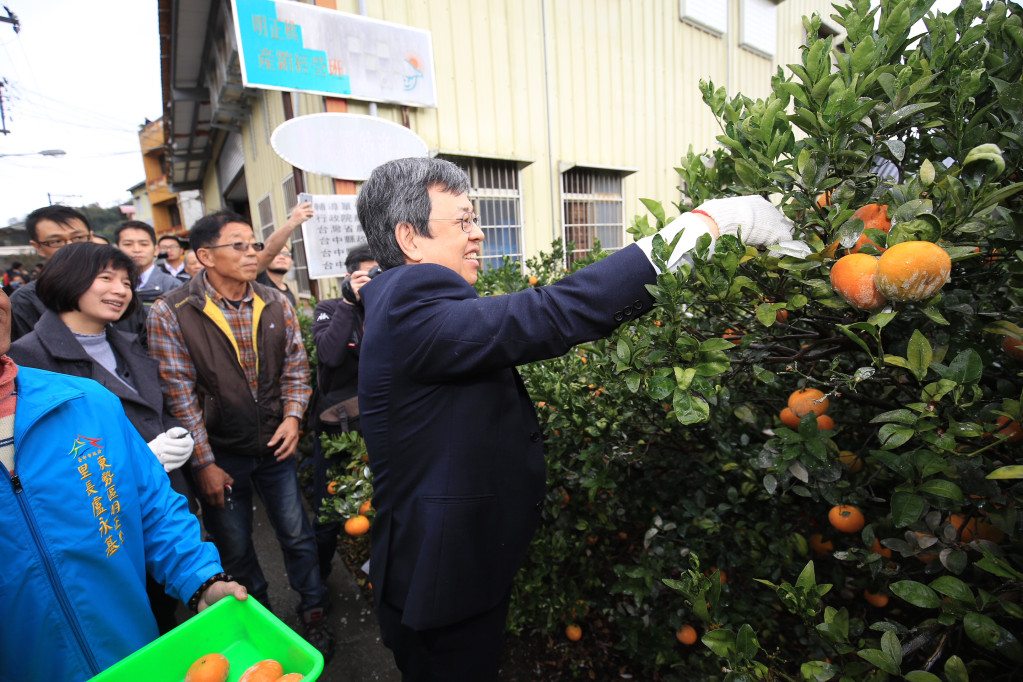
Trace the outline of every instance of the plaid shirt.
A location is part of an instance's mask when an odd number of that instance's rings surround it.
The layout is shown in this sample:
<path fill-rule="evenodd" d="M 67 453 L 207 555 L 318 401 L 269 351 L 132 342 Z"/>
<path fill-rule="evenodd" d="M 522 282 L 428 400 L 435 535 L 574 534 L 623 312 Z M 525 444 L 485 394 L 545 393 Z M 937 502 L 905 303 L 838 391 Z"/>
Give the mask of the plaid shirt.
<path fill-rule="evenodd" d="M 147 320 L 150 355 L 158 361 L 161 384 L 170 412 L 181 421 L 193 437 L 195 445 L 191 461 L 193 468 L 202 468 L 214 462 L 214 455 L 209 444 L 196 389 L 196 370 L 179 329 L 176 314 L 165 300 L 159 299 L 153 305 Z M 288 338 L 286 355 L 280 379 L 285 418 L 294 417 L 301 421 L 311 393 L 309 367 L 298 320 L 294 310 L 281 294 L 276 294 L 283 305 Z M 220 308 L 228 322 L 237 343 L 243 367 L 253 398 L 257 397 L 257 360 L 251 333 L 253 318 L 253 288 L 249 286 L 240 307 L 236 309 L 210 285 L 203 273 L 206 295 Z"/>

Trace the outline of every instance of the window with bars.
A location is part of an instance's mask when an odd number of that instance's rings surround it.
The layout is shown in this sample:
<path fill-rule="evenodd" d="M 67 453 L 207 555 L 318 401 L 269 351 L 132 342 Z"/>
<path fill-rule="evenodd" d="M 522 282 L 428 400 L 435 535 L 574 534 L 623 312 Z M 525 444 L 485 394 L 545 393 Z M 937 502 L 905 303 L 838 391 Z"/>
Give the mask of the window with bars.
<path fill-rule="evenodd" d="M 623 180 L 620 172 L 580 167 L 574 167 L 562 173 L 562 192 L 564 236 L 568 264 L 588 255 L 598 241 L 604 251 L 615 251 L 623 247 L 624 233 L 623 204 Z"/>
<path fill-rule="evenodd" d="M 267 194 L 257 204 L 261 240 L 265 242 L 268 237 L 274 230 L 274 226 L 271 195 Z"/>
<path fill-rule="evenodd" d="M 522 216 L 520 172 L 517 163 L 504 160 L 454 156 L 445 158 L 463 169 L 470 178 L 469 199 L 473 202 L 480 217 L 480 225 L 485 237 L 482 246 L 481 264 L 485 269 L 502 265 L 505 256 L 516 262 L 522 262 Z"/>
<path fill-rule="evenodd" d="M 306 255 L 304 248 L 304 235 L 300 226 L 294 230 L 290 238 L 293 263 L 293 271 L 299 295 L 306 297 L 310 296 L 310 283 L 308 275 L 308 267 Z M 286 177 L 282 183 L 282 190 L 286 212 L 289 217 L 297 204 L 298 200 L 294 175 Z"/>

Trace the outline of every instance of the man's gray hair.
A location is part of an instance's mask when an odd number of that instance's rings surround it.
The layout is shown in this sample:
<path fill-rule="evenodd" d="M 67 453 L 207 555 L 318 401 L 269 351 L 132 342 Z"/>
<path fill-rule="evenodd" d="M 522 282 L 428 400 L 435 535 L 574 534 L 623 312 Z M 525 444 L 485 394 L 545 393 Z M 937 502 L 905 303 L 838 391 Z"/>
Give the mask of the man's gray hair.
<path fill-rule="evenodd" d="M 468 177 L 457 165 L 445 160 L 434 158 L 406 158 L 387 162 L 375 168 L 361 189 L 357 201 L 358 217 L 376 260 L 383 270 L 405 264 L 405 256 L 398 243 L 395 232 L 399 224 L 408 222 L 418 234 L 430 238 L 429 218 L 432 206 L 428 191 L 433 188 L 456 195 L 468 192 L 470 185 Z"/>

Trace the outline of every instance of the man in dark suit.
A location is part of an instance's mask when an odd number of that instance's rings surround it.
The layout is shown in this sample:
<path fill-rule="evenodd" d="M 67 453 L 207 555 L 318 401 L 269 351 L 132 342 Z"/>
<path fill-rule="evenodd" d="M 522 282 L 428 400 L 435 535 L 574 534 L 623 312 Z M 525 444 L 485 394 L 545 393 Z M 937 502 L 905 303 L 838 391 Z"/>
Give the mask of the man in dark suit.
<path fill-rule="evenodd" d="M 540 428 L 535 409 L 514 366 L 560 355 L 576 344 L 604 337 L 620 324 L 650 310 L 654 301 L 645 288 L 658 274 L 650 257 L 654 238 L 646 238 L 552 285 L 503 296 L 480 298 L 475 291 L 483 233 L 468 194 L 468 177 L 455 165 L 440 159 L 397 160 L 378 167 L 361 189 L 357 213 L 383 272 L 361 289 L 367 319 L 359 370 L 360 417 L 374 476 L 374 520 L 370 571 L 384 643 L 392 650 L 404 680 L 496 680 L 511 584 L 539 522 L 545 475 Z M 741 227 L 747 245 L 769 244 L 789 237 L 791 229 L 781 214 L 760 197 L 741 197 L 704 203 L 702 214 L 686 213 L 661 231 L 667 242 L 679 236 L 669 267 L 676 265 L 702 234 L 734 234 Z"/>

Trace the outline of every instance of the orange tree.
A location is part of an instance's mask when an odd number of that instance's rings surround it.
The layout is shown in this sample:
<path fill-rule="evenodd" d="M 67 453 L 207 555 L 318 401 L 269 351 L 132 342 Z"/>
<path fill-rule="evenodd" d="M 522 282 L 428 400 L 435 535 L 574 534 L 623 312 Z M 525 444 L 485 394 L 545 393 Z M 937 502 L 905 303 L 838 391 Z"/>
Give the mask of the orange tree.
<path fill-rule="evenodd" d="M 1003 338 L 1023 340 L 1019 319 L 1023 289 L 1023 216 L 1016 173 L 1023 150 L 1023 12 L 1018 5 L 969 0 L 953 13 L 926 19 L 927 33 L 910 35 L 930 2 L 857 0 L 834 15 L 848 33 L 840 52 L 831 38 L 817 39 L 820 19 L 809 18 L 801 62 L 777 73 L 769 97 L 755 101 L 702 83 L 703 98 L 721 122 L 720 149 L 698 155 L 690 150 L 678 170 L 690 204 L 733 194 L 769 193 L 794 221 L 798 242 L 760 253 L 727 236 L 699 247 L 692 266 L 657 277 L 655 310 L 608 339 L 521 369 L 545 428 L 550 483 L 544 521 L 514 591 L 510 628 L 560 633 L 568 623 L 601 623 L 641 677 L 652 679 L 880 679 L 903 676 L 911 680 L 1017 679 L 1023 672 L 1023 631 L 1019 427 L 1023 364 L 1003 349 Z M 916 301 L 907 282 L 884 307 L 859 311 L 831 288 L 830 267 L 858 241 L 871 256 L 906 241 L 936 243 L 952 263 L 947 284 Z M 815 387 L 827 396 L 834 429 L 821 430 L 812 411 L 791 429 L 777 419 L 791 392 Z M 500 293 L 530 286 L 528 278 L 506 267 L 481 279 L 484 292 Z M 543 285 L 564 274 L 556 251 L 528 262 L 527 273 Z M 630 231 L 649 235 L 671 219 L 661 203 L 644 199 L 649 214 L 636 219 Z M 829 509 L 855 506 L 865 522 L 861 529 L 843 533 L 829 522 Z M 890 230 L 867 229 L 855 211 L 868 204 L 887 205 Z M 696 624 L 704 646 L 684 646 L 674 636 L 684 624 Z M 933 262 L 907 265 L 910 278 Z"/>

